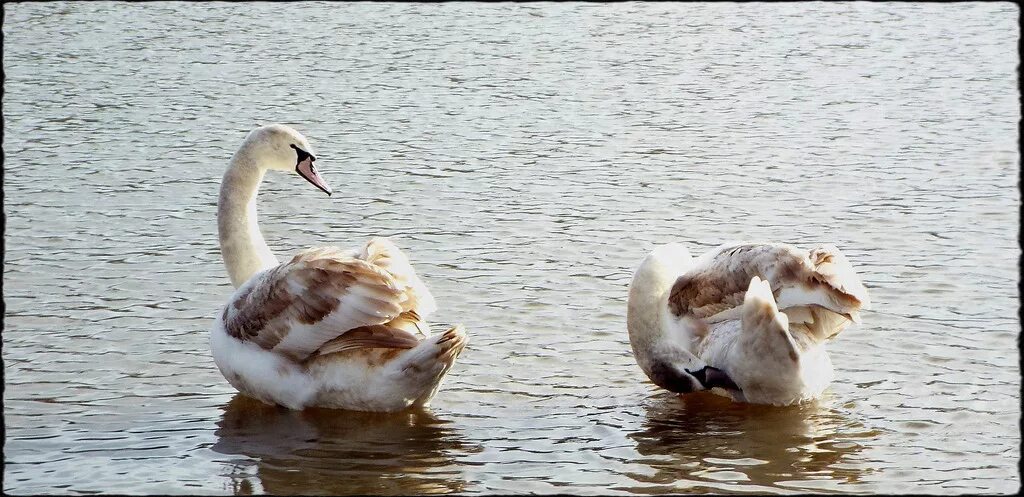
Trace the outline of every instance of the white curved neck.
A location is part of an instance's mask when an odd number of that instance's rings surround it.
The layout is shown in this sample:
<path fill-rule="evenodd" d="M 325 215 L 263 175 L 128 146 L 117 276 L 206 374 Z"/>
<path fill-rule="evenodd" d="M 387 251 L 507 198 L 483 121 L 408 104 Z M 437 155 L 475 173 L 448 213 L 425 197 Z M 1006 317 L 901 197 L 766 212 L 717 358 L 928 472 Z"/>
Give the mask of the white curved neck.
<path fill-rule="evenodd" d="M 234 155 L 222 181 L 218 204 L 218 229 L 221 254 L 233 285 L 237 288 L 259 271 L 278 265 L 278 261 L 267 245 L 257 225 L 256 196 L 265 171 L 244 147 Z"/>
<path fill-rule="evenodd" d="M 627 306 L 627 327 L 632 348 L 637 359 L 643 369 L 647 370 L 652 358 L 648 356 L 664 338 L 663 308 L 667 306 L 667 297 L 672 283 L 664 274 L 664 267 L 649 257 L 638 268 L 630 285 Z"/>
<path fill-rule="evenodd" d="M 687 252 L 679 250 L 671 246 L 664 246 L 657 249 L 645 258 L 638 268 L 630 285 L 627 306 L 627 325 L 631 346 L 641 368 L 650 375 L 650 369 L 653 363 L 659 361 L 675 361 L 677 355 L 689 356 L 681 351 L 685 349 L 690 337 L 676 336 L 669 332 L 673 328 L 667 304 L 670 291 L 678 276 L 682 275 L 693 261 Z"/>

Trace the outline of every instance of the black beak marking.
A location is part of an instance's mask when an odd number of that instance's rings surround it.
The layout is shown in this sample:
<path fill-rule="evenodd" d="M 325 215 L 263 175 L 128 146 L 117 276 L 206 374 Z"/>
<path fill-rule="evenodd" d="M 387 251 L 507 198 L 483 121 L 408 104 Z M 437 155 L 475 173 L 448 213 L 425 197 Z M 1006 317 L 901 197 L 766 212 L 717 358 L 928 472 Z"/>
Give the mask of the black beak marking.
<path fill-rule="evenodd" d="M 307 158 L 311 159 L 311 162 L 315 162 L 316 158 L 311 154 L 300 148 L 294 144 L 288 145 L 295 150 L 297 154 L 297 165 Z"/>
<path fill-rule="evenodd" d="M 708 389 L 718 387 L 730 390 L 741 390 L 725 372 L 717 368 L 707 366 L 697 371 L 686 371 L 690 374 L 697 378 L 704 387 Z"/>

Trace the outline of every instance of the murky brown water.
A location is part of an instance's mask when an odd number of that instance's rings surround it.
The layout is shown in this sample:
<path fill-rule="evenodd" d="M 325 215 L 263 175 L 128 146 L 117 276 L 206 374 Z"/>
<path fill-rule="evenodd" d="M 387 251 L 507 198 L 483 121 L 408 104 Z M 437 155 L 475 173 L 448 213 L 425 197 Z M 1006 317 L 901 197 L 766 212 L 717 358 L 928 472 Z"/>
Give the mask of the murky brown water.
<path fill-rule="evenodd" d="M 1015 492 L 1020 486 L 1018 307 L 1017 7 L 1011 3 L 587 4 L 28 3 L 4 5 L 4 207 L 7 217 L 4 279 L 5 493 L 510 493 L 649 494 L 672 492 Z M 216 246 L 214 214 L 219 178 L 232 152 L 252 126 L 273 121 L 291 123 L 317 146 L 324 174 L 340 194 L 328 199 L 297 179 L 272 175 L 260 196 L 262 230 L 280 255 L 314 244 L 354 245 L 373 235 L 391 235 L 413 258 L 441 305 L 437 322 L 464 322 L 472 340 L 430 410 L 386 416 L 324 411 L 286 412 L 240 399 L 220 376 L 210 357 L 207 333 L 216 308 L 231 292 Z M 677 399 L 647 384 L 630 353 L 624 325 L 626 288 L 634 268 L 653 245 L 679 239 L 698 251 L 735 238 L 837 244 L 861 271 L 876 307 L 831 348 L 838 378 L 822 401 L 798 408 L 741 406 L 707 394 Z"/>

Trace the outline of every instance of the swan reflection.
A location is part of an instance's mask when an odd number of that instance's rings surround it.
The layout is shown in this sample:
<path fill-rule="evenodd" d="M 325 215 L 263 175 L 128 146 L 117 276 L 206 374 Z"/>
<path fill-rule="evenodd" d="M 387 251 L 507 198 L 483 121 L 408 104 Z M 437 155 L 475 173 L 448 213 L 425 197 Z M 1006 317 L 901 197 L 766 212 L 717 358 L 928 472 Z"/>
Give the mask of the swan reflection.
<path fill-rule="evenodd" d="M 231 462 L 230 485 L 235 494 L 265 493 L 276 494 L 426 494 L 464 492 L 465 482 L 455 463 L 452 451 L 468 449 L 459 439 L 459 433 L 427 410 L 419 409 L 387 414 L 318 409 L 295 411 L 270 406 L 237 394 L 225 407 L 216 435 L 219 439 L 210 449 L 221 454 L 245 456 Z"/>
<path fill-rule="evenodd" d="M 710 393 L 680 396 L 664 395 L 649 399 L 641 431 L 629 434 L 642 458 L 639 462 L 654 470 L 630 475 L 636 481 L 648 484 L 700 487 L 706 481 L 713 490 L 721 487 L 715 483 L 724 483 L 819 491 L 845 489 L 859 482 L 865 470 L 853 460 L 862 449 L 861 441 L 874 438 L 879 434 L 848 418 L 840 411 L 827 407 L 828 399 L 801 405 L 784 407 L 737 403 Z"/>

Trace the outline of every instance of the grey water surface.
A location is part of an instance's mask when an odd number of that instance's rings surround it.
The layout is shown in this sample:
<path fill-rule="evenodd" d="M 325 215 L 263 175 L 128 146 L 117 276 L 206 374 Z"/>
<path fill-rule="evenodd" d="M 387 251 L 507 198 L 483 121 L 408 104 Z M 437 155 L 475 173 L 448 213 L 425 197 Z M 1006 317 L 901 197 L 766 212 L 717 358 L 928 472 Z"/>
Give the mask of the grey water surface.
<path fill-rule="evenodd" d="M 703 492 L 817 492 L 1014 493 L 1020 488 L 1020 396 L 1018 294 L 1018 7 L 1011 3 L 337 3 L 48 2 L 4 4 L 4 331 L 4 491 L 11 494 L 164 493 L 429 494 L 649 494 Z M 218 255 L 215 214 L 220 175 L 248 130 L 268 122 L 287 122 L 308 136 L 336 193 L 330 199 L 294 175 L 269 174 L 258 201 L 263 232 L 280 257 L 314 244 L 356 245 L 375 235 L 390 236 L 406 251 L 440 303 L 437 323 L 464 323 L 471 340 L 430 409 L 387 415 L 324 411 L 288 412 L 238 397 L 212 363 L 207 336 L 213 317 L 232 290 Z M 709 393 L 676 398 L 650 385 L 633 360 L 625 329 L 625 297 L 633 269 L 654 245 L 678 240 L 698 253 L 722 242 L 745 239 L 837 244 L 862 274 L 875 307 L 830 345 L 837 378 L 824 398 L 809 405 L 781 408 L 735 404 Z"/>

